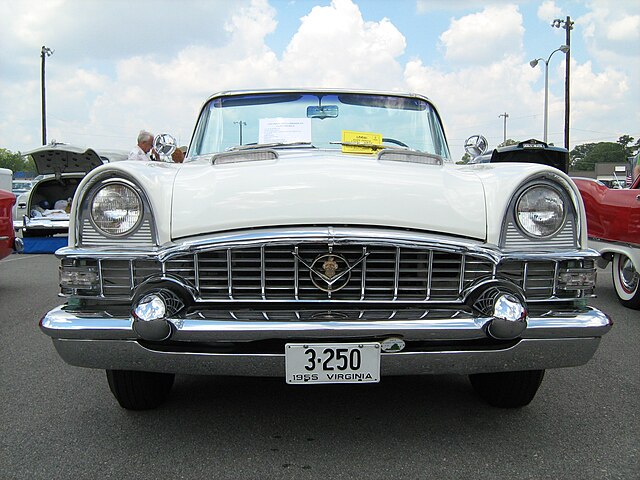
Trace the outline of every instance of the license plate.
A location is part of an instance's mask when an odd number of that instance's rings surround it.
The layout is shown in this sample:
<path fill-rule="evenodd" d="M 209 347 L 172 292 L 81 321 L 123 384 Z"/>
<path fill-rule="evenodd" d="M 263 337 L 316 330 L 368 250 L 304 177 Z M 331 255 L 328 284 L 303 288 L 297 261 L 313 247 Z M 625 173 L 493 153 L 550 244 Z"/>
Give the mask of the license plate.
<path fill-rule="evenodd" d="M 380 374 L 380 343 L 340 343 L 338 344 L 285 344 L 286 381 L 290 384 L 360 383 L 374 383 L 379 382 Z"/>

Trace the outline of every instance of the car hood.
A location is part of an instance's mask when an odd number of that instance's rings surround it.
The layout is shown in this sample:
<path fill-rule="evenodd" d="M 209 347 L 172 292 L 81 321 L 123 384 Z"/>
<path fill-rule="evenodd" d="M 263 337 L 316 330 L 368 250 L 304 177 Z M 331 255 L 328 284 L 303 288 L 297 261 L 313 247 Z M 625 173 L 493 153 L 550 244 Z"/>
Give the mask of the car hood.
<path fill-rule="evenodd" d="M 444 166 L 380 160 L 374 157 L 337 154 L 333 152 L 315 150 L 311 152 L 280 152 L 277 159 L 213 165 L 209 162 L 192 162 L 181 165 L 175 178 L 171 214 L 171 238 L 175 239 L 204 234 L 258 227 L 314 225 L 382 226 L 418 230 L 483 240 L 487 234 L 485 196 L 482 182 L 475 173 L 457 168 L 450 164 Z"/>
<path fill-rule="evenodd" d="M 58 175 L 66 173 L 87 173 L 93 169 L 103 164 L 103 162 L 98 154 L 92 149 L 86 149 L 64 144 L 49 144 L 24 153 L 24 155 L 29 155 L 33 158 L 36 168 L 38 174 L 43 175 L 51 174 Z"/>

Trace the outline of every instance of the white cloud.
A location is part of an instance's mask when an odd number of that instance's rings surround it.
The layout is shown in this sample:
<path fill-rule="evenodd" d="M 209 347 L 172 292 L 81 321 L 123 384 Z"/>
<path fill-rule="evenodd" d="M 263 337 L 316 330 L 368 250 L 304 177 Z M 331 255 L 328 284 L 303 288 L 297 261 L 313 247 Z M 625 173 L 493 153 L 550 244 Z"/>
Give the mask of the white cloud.
<path fill-rule="evenodd" d="M 302 18 L 300 27 L 286 48 L 282 63 L 283 72 L 282 79 L 293 78 L 301 85 L 307 86 L 364 87 L 381 89 L 395 87 L 401 76 L 401 68 L 395 59 L 403 53 L 406 46 L 405 38 L 387 18 L 374 22 L 364 20 L 358 7 L 350 0 L 333 0 L 329 6 L 323 7 L 315 6 L 308 15 Z"/>
<path fill-rule="evenodd" d="M 455 10 L 459 11 L 474 8 L 482 8 L 490 5 L 494 5 L 498 6 L 513 3 L 513 0 L 494 0 L 490 1 L 484 0 L 457 0 L 453 1 L 449 0 L 416 0 L 416 9 L 419 14 L 422 14 L 431 11 L 450 11 Z"/>
<path fill-rule="evenodd" d="M 545 22 L 550 22 L 557 18 L 564 18 L 563 12 L 556 4 L 554 0 L 545 0 L 539 7 L 537 11 L 537 15 L 539 19 Z"/>
<path fill-rule="evenodd" d="M 523 48 L 522 41 L 524 30 L 522 23 L 522 16 L 515 5 L 507 5 L 505 6 L 490 6 L 478 13 L 471 14 L 451 21 L 450 28 L 440 36 L 441 43 L 445 50 L 444 57 L 451 62 L 470 64 L 484 64 L 494 61 L 498 58 L 504 58 L 521 53 Z"/>
<path fill-rule="evenodd" d="M 582 35 L 591 55 L 604 64 L 620 64 L 624 62 L 629 62 L 629 57 L 633 57 L 634 63 L 640 61 L 640 50 L 638 46 L 640 39 L 640 2 L 618 2 L 611 0 L 595 0 L 590 2 L 591 12 L 576 19 L 576 28 Z"/>
<path fill-rule="evenodd" d="M 481 134 L 487 137 L 493 148 L 503 141 L 503 121 L 497 116 L 505 112 L 509 112 L 508 129 L 508 137 L 518 139 L 536 137 L 541 139 L 542 127 L 542 95 L 533 91 L 532 86 L 538 74 L 518 57 L 509 57 L 491 64 L 462 69 L 454 72 L 447 72 L 425 65 L 419 60 L 410 61 L 405 68 L 405 78 L 411 91 L 430 92 L 430 97 L 438 106 L 444 122 L 454 158 L 462 157 L 464 140 L 474 134 Z M 540 116 L 539 129 L 531 127 L 531 111 Z"/>

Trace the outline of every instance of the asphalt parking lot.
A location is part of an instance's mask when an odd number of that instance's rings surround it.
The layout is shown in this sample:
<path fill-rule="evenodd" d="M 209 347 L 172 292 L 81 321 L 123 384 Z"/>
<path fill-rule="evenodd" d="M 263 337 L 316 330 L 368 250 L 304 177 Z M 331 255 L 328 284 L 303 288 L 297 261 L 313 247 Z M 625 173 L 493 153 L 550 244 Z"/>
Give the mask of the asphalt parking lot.
<path fill-rule="evenodd" d="M 57 355 L 49 339 L 38 330 L 37 323 L 42 314 L 59 303 L 57 281 L 58 262 L 53 255 L 13 255 L 0 262 L 0 478 L 9 479 L 93 478 L 98 479 L 199 479 L 208 478 L 241 479 L 289 478 L 426 479 L 638 479 L 640 434 L 640 312 L 626 309 L 616 301 L 609 271 L 599 270 L 597 297 L 591 303 L 613 316 L 615 324 L 591 362 L 581 367 L 548 371 L 537 397 L 529 406 L 519 410 L 502 410 L 487 406 L 475 396 L 465 377 L 452 376 L 388 378 L 374 385 L 289 386 L 281 379 L 214 378 L 195 376 L 178 376 L 170 400 L 158 410 L 137 413 L 121 409 L 110 394 L 104 372 L 67 366 Z"/>

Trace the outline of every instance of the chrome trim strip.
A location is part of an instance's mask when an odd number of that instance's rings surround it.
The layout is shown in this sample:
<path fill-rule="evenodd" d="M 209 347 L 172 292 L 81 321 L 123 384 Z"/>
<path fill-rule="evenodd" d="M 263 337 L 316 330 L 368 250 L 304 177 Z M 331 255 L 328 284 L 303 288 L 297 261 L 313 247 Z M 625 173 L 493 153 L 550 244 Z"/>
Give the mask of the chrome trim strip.
<path fill-rule="evenodd" d="M 236 246 L 244 246 L 275 245 L 283 243 L 318 243 L 332 241 L 337 244 L 349 244 L 369 242 L 369 245 L 396 245 L 416 248 L 427 245 L 453 253 L 465 253 L 485 255 L 497 264 L 500 259 L 517 259 L 522 260 L 549 259 L 549 252 L 513 251 L 504 252 L 497 247 L 486 244 L 480 241 L 414 232 L 397 231 L 390 229 L 358 228 L 336 228 L 330 233 L 326 227 L 314 227 L 310 228 L 289 228 L 224 233 L 183 240 L 177 239 L 181 243 L 171 243 L 151 249 L 147 248 L 129 248 L 120 246 L 87 248 L 62 247 L 58 252 L 58 257 L 83 257 L 125 259 L 143 259 L 163 261 L 169 256 L 215 248 L 232 248 Z M 593 249 L 554 249 L 554 259 L 569 259 L 594 257 L 599 254 Z"/>

